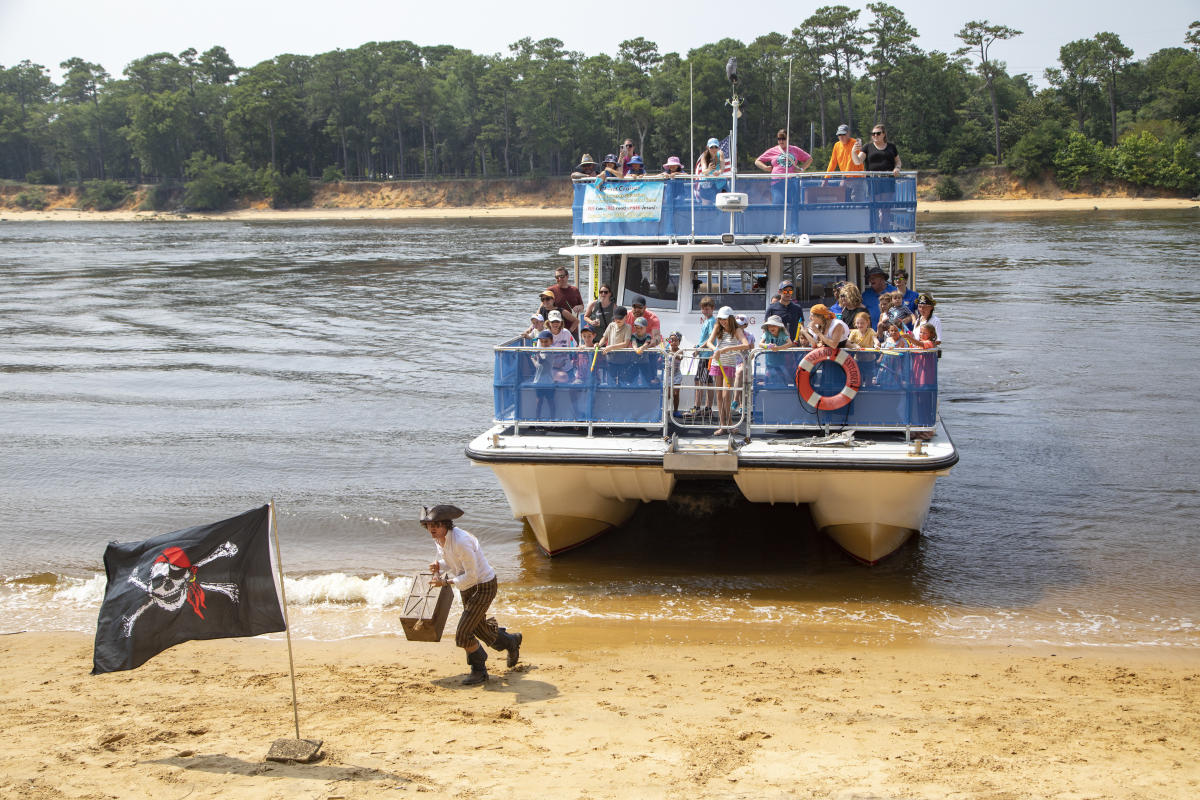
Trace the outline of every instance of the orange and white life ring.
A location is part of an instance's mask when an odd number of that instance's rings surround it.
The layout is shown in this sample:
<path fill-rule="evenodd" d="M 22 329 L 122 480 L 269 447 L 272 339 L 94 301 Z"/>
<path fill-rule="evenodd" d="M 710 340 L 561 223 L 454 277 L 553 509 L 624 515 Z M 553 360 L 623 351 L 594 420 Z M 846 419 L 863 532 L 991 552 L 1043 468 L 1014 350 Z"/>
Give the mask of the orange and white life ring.
<path fill-rule="evenodd" d="M 856 395 L 861 385 L 861 375 L 855 360 L 846 349 L 823 347 L 813 350 L 802 359 L 797 368 L 795 377 L 798 395 L 803 402 L 820 410 L 835 410 L 843 407 L 850 403 Z M 829 396 L 820 395 L 812 389 L 810 378 L 811 371 L 819 364 L 830 360 L 842 367 L 846 378 L 845 385 L 839 394 Z"/>

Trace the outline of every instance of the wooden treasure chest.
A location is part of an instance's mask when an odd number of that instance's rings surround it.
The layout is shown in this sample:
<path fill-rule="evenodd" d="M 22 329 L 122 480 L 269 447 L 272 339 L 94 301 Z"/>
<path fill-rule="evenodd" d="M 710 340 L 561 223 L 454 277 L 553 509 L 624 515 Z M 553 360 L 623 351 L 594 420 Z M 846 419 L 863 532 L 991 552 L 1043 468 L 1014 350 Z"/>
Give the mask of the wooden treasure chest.
<path fill-rule="evenodd" d="M 414 575 L 410 593 L 404 602 L 401 619 L 406 638 L 411 641 L 435 642 L 440 641 L 449 613 L 453 597 L 453 591 L 449 585 L 435 586 L 431 585 L 432 573 L 425 572 Z"/>

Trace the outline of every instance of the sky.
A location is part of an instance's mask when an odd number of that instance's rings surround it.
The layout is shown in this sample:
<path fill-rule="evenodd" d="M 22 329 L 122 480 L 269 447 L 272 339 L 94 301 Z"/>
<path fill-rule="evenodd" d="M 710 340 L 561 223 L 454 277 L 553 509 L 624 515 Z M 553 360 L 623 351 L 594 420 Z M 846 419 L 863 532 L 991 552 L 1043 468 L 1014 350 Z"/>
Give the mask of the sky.
<path fill-rule="evenodd" d="M 524 37 L 561 39 L 567 48 L 591 55 L 606 53 L 615 56 L 620 42 L 640 35 L 657 44 L 661 53 L 680 52 L 727 37 L 747 42 L 772 30 L 788 34 L 819 7 L 838 1 L 755 0 L 744 14 L 729 12 L 739 4 L 701 0 L 608 6 L 548 0 L 510 3 L 457 0 L 448 6 L 404 0 L 204 0 L 184 3 L 153 0 L 0 0 L 0 66 L 10 66 L 26 59 L 48 67 L 56 82 L 62 77 L 58 64 L 74 56 L 98 63 L 116 77 L 132 59 L 164 50 L 177 54 L 191 46 L 201 52 L 217 44 L 226 48 L 238 66 L 250 66 L 283 53 L 310 55 L 339 48 L 350 49 L 369 41 L 409 40 L 421 45 L 448 44 L 480 54 L 507 53 L 509 44 Z M 1107 29 L 1118 34 L 1139 60 L 1164 47 L 1181 46 L 1189 24 L 1200 17 L 1200 0 L 1160 0 L 1145 14 L 1127 0 L 1078 1 L 1008 0 L 984 10 L 982 4 L 892 0 L 918 30 L 921 49 L 951 51 L 961 43 L 953 36 L 967 21 L 983 19 L 1023 31 L 1022 37 L 994 44 L 991 55 L 1007 63 L 1009 74 L 1028 73 L 1041 86 L 1043 69 L 1056 64 L 1060 45 Z M 861 11 L 861 23 L 870 17 L 865 2 L 840 1 Z"/>

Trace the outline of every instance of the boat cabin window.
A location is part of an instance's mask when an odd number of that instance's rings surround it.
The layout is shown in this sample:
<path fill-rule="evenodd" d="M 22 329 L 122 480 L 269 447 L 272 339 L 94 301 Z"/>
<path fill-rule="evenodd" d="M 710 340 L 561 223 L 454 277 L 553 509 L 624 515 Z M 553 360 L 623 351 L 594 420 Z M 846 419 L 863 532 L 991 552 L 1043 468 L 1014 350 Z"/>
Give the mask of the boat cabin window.
<path fill-rule="evenodd" d="M 767 304 L 766 288 L 768 268 L 767 258 L 746 258 L 742 259 L 695 259 L 692 266 L 692 310 L 699 310 L 700 301 L 704 296 L 712 297 L 717 307 L 728 306 L 735 310 L 764 310 Z"/>
<path fill-rule="evenodd" d="M 791 279 L 796 288 L 795 299 L 806 307 L 816 303 L 824 303 L 828 305 L 835 302 L 834 285 L 847 279 L 847 266 L 848 260 L 846 256 L 814 256 L 804 257 L 784 258 L 782 262 L 781 279 Z"/>
<path fill-rule="evenodd" d="M 676 310 L 678 306 L 678 300 L 681 269 L 681 258 L 655 258 L 627 257 L 626 262 L 626 275 L 625 288 L 622 298 L 622 304 L 630 308 L 635 297 L 644 297 L 648 308 Z"/>

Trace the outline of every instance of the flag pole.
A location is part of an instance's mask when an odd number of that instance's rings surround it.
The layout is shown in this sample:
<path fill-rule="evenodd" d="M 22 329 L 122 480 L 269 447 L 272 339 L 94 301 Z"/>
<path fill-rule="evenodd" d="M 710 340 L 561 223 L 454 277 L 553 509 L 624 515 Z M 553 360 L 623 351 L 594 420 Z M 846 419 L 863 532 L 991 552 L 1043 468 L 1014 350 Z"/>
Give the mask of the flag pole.
<path fill-rule="evenodd" d="M 298 707 L 292 643 L 290 635 L 290 622 L 288 617 L 284 578 L 281 559 L 274 501 L 272 497 L 270 503 L 271 523 L 278 574 L 280 595 L 282 603 L 288 652 L 289 666 L 291 681 L 294 722 L 297 740 L 301 739 L 298 718 Z"/>

